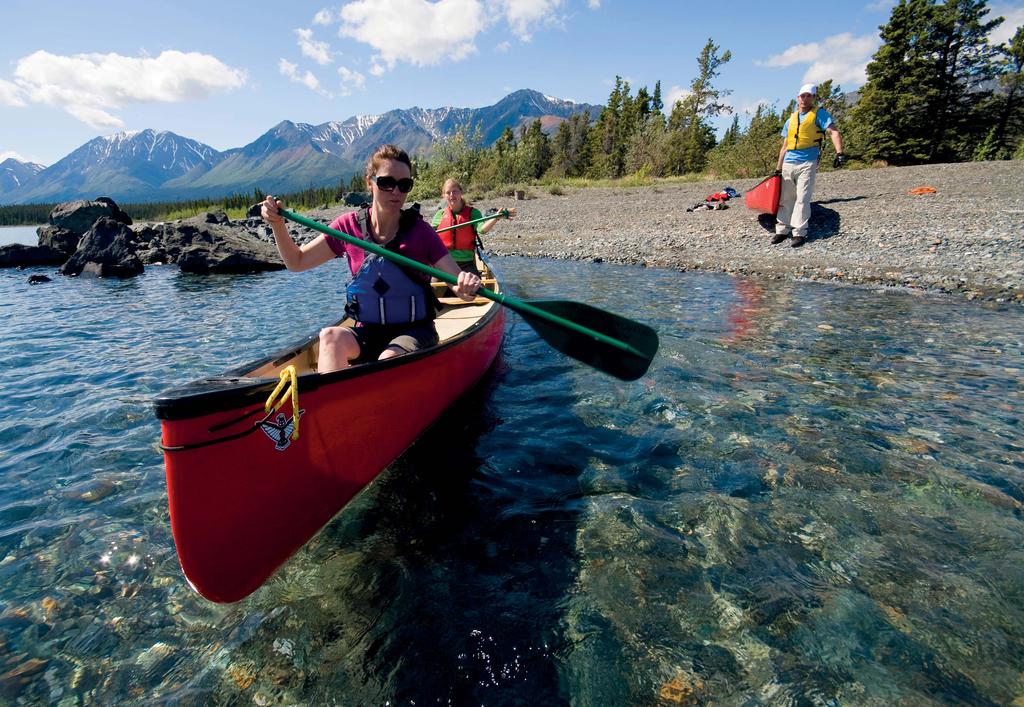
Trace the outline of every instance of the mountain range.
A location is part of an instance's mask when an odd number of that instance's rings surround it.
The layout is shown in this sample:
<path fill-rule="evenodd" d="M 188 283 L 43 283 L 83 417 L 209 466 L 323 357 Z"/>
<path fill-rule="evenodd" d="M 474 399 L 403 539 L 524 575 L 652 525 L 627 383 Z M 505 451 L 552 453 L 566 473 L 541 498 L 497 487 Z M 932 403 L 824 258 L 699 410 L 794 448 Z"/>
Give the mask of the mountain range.
<path fill-rule="evenodd" d="M 122 202 L 159 201 L 222 196 L 250 192 L 257 188 L 265 192 L 285 192 L 338 183 L 359 171 L 377 145 L 395 143 L 412 155 L 429 156 L 435 143 L 451 136 L 462 126 L 480 126 L 483 143 L 489 147 L 508 126 L 518 133 L 519 126 L 540 118 L 548 131 L 573 114 L 589 110 L 594 119 L 602 107 L 550 97 L 526 88 L 510 94 L 493 105 L 481 108 L 396 109 L 380 115 L 350 117 L 344 121 L 314 125 L 282 121 L 248 145 L 223 151 L 167 131 L 144 130 L 94 138 L 49 167 L 8 159 L 0 164 L 0 204 L 41 203 L 108 196 Z"/>

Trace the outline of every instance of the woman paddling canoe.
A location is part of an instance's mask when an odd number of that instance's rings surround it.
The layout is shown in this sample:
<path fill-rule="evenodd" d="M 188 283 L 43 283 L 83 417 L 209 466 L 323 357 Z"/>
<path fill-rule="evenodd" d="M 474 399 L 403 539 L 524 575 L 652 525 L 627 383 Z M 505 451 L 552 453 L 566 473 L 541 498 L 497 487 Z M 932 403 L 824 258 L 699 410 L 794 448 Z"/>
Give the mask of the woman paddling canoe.
<path fill-rule="evenodd" d="M 515 214 L 515 209 L 506 209 L 486 221 L 480 211 L 464 200 L 462 185 L 453 178 L 449 178 L 443 183 L 442 196 L 444 203 L 432 219 L 432 226 L 439 230 L 442 240 L 461 269 L 478 274 L 475 253 L 479 235 L 488 233 L 501 217 L 512 219 Z"/>
<path fill-rule="evenodd" d="M 293 242 L 278 209 L 283 203 L 268 195 L 262 206 L 261 215 L 272 228 L 276 246 L 287 268 L 293 271 L 309 270 L 342 255 L 347 256 L 353 280 L 348 288 L 346 310 L 357 322 L 355 327 L 330 326 L 320 330 L 318 373 L 326 373 L 345 368 L 357 360 L 385 359 L 436 345 L 438 337 L 434 322 L 434 301 L 430 291 L 429 278 L 351 244 L 321 235 L 301 248 Z M 342 215 L 329 224 L 331 228 L 382 246 L 457 277 L 459 282 L 450 289 L 461 299 L 471 301 L 482 284 L 478 274 L 463 271 L 456 263 L 437 234 L 414 213 L 401 211 L 412 186 L 411 161 L 406 152 L 392 145 L 383 145 L 375 151 L 366 164 L 366 184 L 372 195 L 371 207 Z"/>

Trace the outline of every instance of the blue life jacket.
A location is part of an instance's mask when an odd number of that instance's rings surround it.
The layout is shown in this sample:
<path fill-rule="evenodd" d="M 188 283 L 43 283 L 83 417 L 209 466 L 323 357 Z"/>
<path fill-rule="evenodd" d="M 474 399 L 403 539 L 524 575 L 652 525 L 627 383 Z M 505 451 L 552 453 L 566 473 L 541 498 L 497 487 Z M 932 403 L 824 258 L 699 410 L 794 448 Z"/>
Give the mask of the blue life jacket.
<path fill-rule="evenodd" d="M 366 324 L 405 324 L 434 318 L 436 297 L 428 296 L 429 285 L 399 265 L 375 253 L 367 252 L 363 261 L 346 290 L 347 298 L 346 313 L 357 321 Z M 400 228 L 399 233 L 384 247 L 397 253 L 399 242 L 407 228 Z M 369 210 L 364 210 L 357 220 L 365 238 L 367 233 L 366 220 Z"/>

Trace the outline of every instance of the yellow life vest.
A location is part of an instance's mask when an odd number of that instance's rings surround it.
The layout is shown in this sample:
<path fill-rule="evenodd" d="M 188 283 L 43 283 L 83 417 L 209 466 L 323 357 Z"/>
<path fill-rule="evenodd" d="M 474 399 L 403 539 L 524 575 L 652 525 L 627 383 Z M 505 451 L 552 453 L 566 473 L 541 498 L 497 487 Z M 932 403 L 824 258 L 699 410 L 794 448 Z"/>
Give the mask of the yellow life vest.
<path fill-rule="evenodd" d="M 786 150 L 792 150 L 805 149 L 813 147 L 822 147 L 824 133 L 816 123 L 816 110 L 812 109 L 806 115 L 801 122 L 799 118 L 799 111 L 794 111 L 788 123 L 787 129 Z"/>

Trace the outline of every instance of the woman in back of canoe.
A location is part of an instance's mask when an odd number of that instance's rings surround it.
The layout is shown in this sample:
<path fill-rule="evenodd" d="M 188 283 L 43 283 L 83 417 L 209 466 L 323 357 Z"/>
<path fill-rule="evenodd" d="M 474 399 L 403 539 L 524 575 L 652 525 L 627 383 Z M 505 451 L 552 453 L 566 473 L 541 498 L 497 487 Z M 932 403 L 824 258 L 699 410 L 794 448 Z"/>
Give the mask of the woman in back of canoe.
<path fill-rule="evenodd" d="M 441 238 L 455 261 L 461 269 L 479 275 L 474 254 L 478 234 L 485 234 L 490 231 L 500 218 L 513 218 L 515 209 L 505 209 L 494 219 L 457 228 L 440 233 Z M 452 177 L 443 182 L 442 197 L 445 202 L 432 219 L 432 226 L 436 229 L 442 229 L 483 218 L 483 213 L 464 201 L 462 185 Z"/>
<path fill-rule="evenodd" d="M 353 279 L 348 288 L 346 310 L 357 322 L 355 327 L 328 326 L 320 331 L 318 373 L 326 373 L 344 368 L 358 360 L 385 359 L 434 345 L 439 340 L 434 325 L 434 300 L 430 292 L 429 277 L 399 266 L 387 259 L 340 240 L 321 235 L 302 247 L 294 243 L 278 210 L 281 202 L 269 195 L 262 204 L 261 215 L 272 228 L 276 245 L 288 271 L 309 270 L 342 255 L 347 256 Z M 329 227 L 382 246 L 457 277 L 459 283 L 451 288 L 462 300 L 472 300 L 481 284 L 478 275 L 460 270 L 437 234 L 414 212 L 401 210 L 412 187 L 411 162 L 406 152 L 392 145 L 384 145 L 376 150 L 366 164 L 366 185 L 372 196 L 372 205 L 337 217 Z"/>

